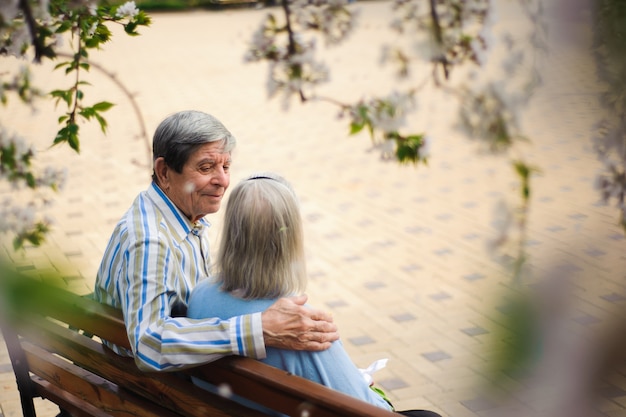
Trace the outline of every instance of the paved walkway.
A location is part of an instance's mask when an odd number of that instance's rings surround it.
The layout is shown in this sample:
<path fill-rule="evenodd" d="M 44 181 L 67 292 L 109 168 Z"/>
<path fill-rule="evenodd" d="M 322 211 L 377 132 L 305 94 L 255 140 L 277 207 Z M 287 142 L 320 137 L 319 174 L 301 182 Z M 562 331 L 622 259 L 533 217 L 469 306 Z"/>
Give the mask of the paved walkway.
<path fill-rule="evenodd" d="M 451 101 L 431 91 L 419 96 L 419 115 L 410 123 L 417 129 L 427 129 L 434 142 L 429 166 L 404 166 L 382 161 L 366 135 L 347 137 L 347 121 L 336 119 L 337 108 L 325 103 L 292 104 L 290 111 L 282 111 L 280 100 L 267 101 L 265 89 L 266 66 L 242 63 L 246 43 L 267 10 L 240 9 L 153 15 L 154 24 L 135 39 L 120 35 L 92 59 L 106 66 L 136 94 L 150 136 L 164 116 L 182 109 L 199 109 L 216 115 L 238 137 L 239 145 L 234 156 L 233 182 L 255 170 L 275 170 L 289 178 L 300 197 L 306 225 L 310 303 L 333 312 L 346 346 L 357 365 L 364 367 L 378 358 L 389 358 L 388 367 L 376 374 L 376 381 L 385 388 L 399 409 L 430 408 L 450 417 L 488 416 L 491 405 L 484 388 L 492 378 L 488 367 L 502 351 L 502 296 L 511 278 L 490 256 L 485 243 L 496 234 L 491 225 L 495 204 L 502 198 L 514 198 L 514 179 L 504 160 L 479 154 L 475 146 L 452 128 L 456 117 Z M 534 101 L 524 122 L 533 144 L 524 154 L 543 171 L 534 184 L 528 249 L 533 263 L 541 272 L 554 258 L 569 257 L 577 277 L 570 302 L 570 321 L 582 329 L 599 328 L 624 304 L 625 238 L 616 225 L 617 211 L 599 205 L 591 183 L 599 166 L 590 152 L 589 131 L 597 116 L 593 65 L 573 47 L 557 50 L 545 75 L 551 82 Z M 84 88 L 88 102 L 105 99 L 118 103 L 106 116 L 111 126 L 105 138 L 95 126 L 83 126 L 82 154 L 76 155 L 64 148 L 45 149 L 56 127 L 56 113 L 44 103 L 36 115 L 13 107 L 3 108 L 2 122 L 41 141 L 40 159 L 69 166 L 68 185 L 49 212 L 58 222 L 46 245 L 39 249 L 29 248 L 15 258 L 25 271 L 59 271 L 69 287 L 82 294 L 91 291 L 99 260 L 115 222 L 149 181 L 146 145 L 131 106 L 114 83 L 94 70 L 88 75 L 94 86 Z M 390 82 L 387 70 L 378 66 L 379 44 L 396 41 L 388 32 L 390 2 L 353 3 L 361 11 L 362 27 L 343 47 L 324 54 L 333 71 L 333 83 L 320 92 L 347 100 L 357 99 L 365 92 L 384 92 Z M 0 402 L 6 417 L 20 416 L 19 400 L 3 343 L 0 347 Z M 621 374 L 610 379 L 600 410 L 608 416 L 626 416 L 626 379 Z M 43 70 L 36 73 L 35 83 L 46 87 L 61 77 Z M 515 12 L 505 7 L 499 11 L 501 25 L 514 24 Z M 56 408 L 40 400 L 41 417 L 54 416 Z M 220 216 L 211 216 L 214 240 L 219 238 Z"/>

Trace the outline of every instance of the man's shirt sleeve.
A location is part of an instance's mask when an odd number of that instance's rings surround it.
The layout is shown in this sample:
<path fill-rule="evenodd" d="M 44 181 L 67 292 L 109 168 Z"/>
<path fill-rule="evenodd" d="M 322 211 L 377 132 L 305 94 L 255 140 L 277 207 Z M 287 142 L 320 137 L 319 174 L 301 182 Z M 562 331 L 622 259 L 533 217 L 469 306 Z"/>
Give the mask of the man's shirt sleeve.
<path fill-rule="evenodd" d="M 171 370 L 209 362 L 224 356 L 232 354 L 257 358 L 265 358 L 261 318 L 261 313 L 236 317 L 227 320 L 211 319 L 196 320 L 183 317 L 170 317 L 170 309 L 177 296 L 175 289 L 176 280 L 185 278 L 178 277 L 175 268 L 170 268 L 171 251 L 161 238 L 136 243 L 125 252 L 123 270 L 126 274 L 117 281 L 118 289 L 128 335 L 138 367 L 145 370 Z"/>

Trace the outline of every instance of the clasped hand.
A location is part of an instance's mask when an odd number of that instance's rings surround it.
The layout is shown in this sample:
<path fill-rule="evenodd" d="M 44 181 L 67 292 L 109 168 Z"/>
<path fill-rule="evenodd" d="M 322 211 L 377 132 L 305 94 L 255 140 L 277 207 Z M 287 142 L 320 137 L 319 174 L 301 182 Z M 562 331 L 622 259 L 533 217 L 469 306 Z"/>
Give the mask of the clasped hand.
<path fill-rule="evenodd" d="M 262 321 L 265 346 L 285 349 L 319 351 L 328 349 L 333 341 L 339 339 L 339 334 L 330 314 L 321 311 L 308 308 L 304 306 L 307 300 L 307 295 L 303 295 L 280 299 L 262 313 Z"/>

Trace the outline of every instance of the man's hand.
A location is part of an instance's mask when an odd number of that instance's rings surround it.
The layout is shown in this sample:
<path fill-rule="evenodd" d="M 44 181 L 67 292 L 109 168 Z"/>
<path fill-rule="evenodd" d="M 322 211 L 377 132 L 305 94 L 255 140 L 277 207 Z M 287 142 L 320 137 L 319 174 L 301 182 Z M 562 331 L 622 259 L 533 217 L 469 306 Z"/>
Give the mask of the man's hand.
<path fill-rule="evenodd" d="M 265 344 L 266 346 L 286 349 L 318 351 L 329 348 L 332 342 L 340 338 L 336 326 L 332 321 L 331 315 L 324 312 L 303 307 L 308 297 L 305 295 L 293 297 L 281 298 L 275 303 L 262 313 L 262 321 Z"/>

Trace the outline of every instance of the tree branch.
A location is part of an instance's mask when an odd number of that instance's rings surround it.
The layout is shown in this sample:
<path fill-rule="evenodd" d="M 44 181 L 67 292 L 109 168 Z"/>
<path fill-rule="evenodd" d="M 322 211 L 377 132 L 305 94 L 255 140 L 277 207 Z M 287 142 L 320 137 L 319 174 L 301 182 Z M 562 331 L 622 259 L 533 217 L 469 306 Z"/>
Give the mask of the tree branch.
<path fill-rule="evenodd" d="M 438 14 L 436 8 L 436 0 L 430 0 L 430 13 L 432 21 L 435 38 L 438 45 L 443 49 L 443 36 Z M 436 62 L 441 63 L 444 73 L 445 79 L 448 80 L 449 76 L 448 63 L 444 53 L 442 52 L 440 57 L 437 57 Z"/>
<path fill-rule="evenodd" d="M 117 78 L 116 74 L 109 71 L 101 65 L 90 60 L 89 61 L 90 68 L 95 68 L 101 72 L 111 80 L 120 89 L 130 102 L 136 117 L 139 123 L 141 132 L 140 135 L 144 142 L 146 150 L 147 160 L 147 166 L 151 168 L 152 162 L 151 155 L 152 151 L 150 141 L 147 132 L 146 124 L 139 106 L 134 96 L 126 86 Z M 73 56 L 66 53 L 59 53 L 59 56 L 70 58 Z"/>
<path fill-rule="evenodd" d="M 26 24 L 27 24 L 31 38 L 32 45 L 34 46 L 35 54 L 34 60 L 37 64 L 41 62 L 41 58 L 44 54 L 44 46 L 41 39 L 37 35 L 37 24 L 34 18 L 30 5 L 27 0 L 19 0 L 19 8 L 23 11 Z"/>
<path fill-rule="evenodd" d="M 291 19 L 290 21 L 291 13 L 288 4 L 289 0 L 282 0 L 281 4 L 285 14 L 286 24 L 286 28 L 288 36 L 288 55 L 291 56 L 297 54 L 296 44 L 292 27 L 291 26 Z M 293 64 L 294 69 L 298 71 L 298 77 L 301 77 L 302 73 L 302 64 Z M 299 94 L 302 102 L 305 102 L 307 99 L 304 94 L 301 88 L 299 90 Z"/>

